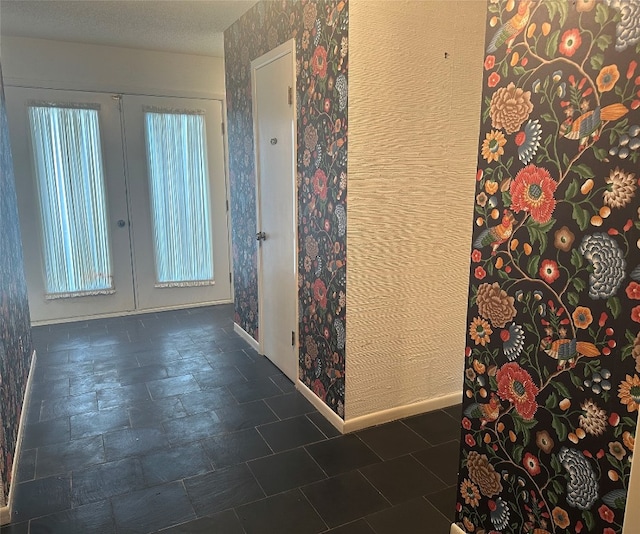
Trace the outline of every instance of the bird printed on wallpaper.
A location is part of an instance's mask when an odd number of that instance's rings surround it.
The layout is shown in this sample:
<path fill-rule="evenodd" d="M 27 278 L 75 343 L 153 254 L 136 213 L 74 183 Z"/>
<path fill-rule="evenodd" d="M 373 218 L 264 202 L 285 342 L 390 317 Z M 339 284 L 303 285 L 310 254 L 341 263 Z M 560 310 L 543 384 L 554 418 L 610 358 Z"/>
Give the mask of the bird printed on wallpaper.
<path fill-rule="evenodd" d="M 486 229 L 480 233 L 474 242 L 474 247 L 478 248 L 482 248 L 490 245 L 492 248 L 492 255 L 494 255 L 501 244 L 508 240 L 511 236 L 513 231 L 513 226 L 515 219 L 513 213 L 508 210 L 504 210 L 501 222 L 497 225 Z"/>
<path fill-rule="evenodd" d="M 502 45 L 507 44 L 507 51 L 509 51 L 515 39 L 525 28 L 529 20 L 532 0 L 520 0 L 516 14 L 499 27 L 494 35 L 487 48 L 487 53 L 492 53 L 497 51 Z"/>
<path fill-rule="evenodd" d="M 559 132 L 562 137 L 573 140 L 580 140 L 580 150 L 584 149 L 591 136 L 596 141 L 599 135 L 599 129 L 603 122 L 617 120 L 628 113 L 628 108 L 618 102 L 604 107 L 596 107 L 595 109 L 587 111 L 574 120 L 570 115 L 560 126 Z"/>
<path fill-rule="evenodd" d="M 464 410 L 464 415 L 471 419 L 480 419 L 482 428 L 488 423 L 496 420 L 500 413 L 501 404 L 496 394 L 492 393 L 490 396 L 488 403 L 473 403 Z"/>
<path fill-rule="evenodd" d="M 599 350 L 593 343 L 580 341 L 573 339 L 560 339 L 552 341 L 551 338 L 544 338 L 541 342 L 541 349 L 549 356 L 558 360 L 558 369 L 564 369 L 568 363 L 572 367 L 574 367 L 578 357 L 583 356 L 591 358 L 599 356 L 601 354 Z"/>

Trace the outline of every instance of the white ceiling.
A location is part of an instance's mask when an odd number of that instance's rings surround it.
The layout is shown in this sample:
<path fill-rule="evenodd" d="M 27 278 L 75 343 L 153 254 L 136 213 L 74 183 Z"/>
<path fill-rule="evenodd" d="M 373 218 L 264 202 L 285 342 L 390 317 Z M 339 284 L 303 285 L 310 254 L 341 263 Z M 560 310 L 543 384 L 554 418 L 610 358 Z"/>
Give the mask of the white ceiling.
<path fill-rule="evenodd" d="M 223 57 L 223 31 L 255 4 L 257 0 L 0 0 L 0 35 L 29 37 L 135 48 Z"/>

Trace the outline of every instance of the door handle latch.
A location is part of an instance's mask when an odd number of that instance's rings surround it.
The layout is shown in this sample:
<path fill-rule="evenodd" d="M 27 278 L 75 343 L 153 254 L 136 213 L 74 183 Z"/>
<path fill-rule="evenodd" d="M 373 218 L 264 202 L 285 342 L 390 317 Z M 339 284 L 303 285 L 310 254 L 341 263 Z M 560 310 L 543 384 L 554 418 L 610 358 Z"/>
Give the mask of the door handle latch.
<path fill-rule="evenodd" d="M 257 232 L 256 235 L 256 240 L 258 241 L 262 241 L 266 240 L 266 236 L 265 232 Z"/>
<path fill-rule="evenodd" d="M 122 219 L 121 219 L 117 221 L 117 226 L 121 228 L 126 226 L 126 222 Z"/>

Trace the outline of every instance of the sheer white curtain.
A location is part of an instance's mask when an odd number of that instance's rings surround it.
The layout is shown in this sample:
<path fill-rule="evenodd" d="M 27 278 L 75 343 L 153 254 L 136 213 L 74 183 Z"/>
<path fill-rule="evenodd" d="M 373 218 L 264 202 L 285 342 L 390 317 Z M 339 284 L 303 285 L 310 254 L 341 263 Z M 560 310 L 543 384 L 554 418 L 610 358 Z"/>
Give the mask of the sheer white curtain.
<path fill-rule="evenodd" d="M 146 142 L 153 229 L 157 286 L 183 286 L 212 284 L 214 277 L 211 222 L 209 200 L 209 184 L 204 115 L 199 113 L 149 109 L 145 113 Z"/>
<path fill-rule="evenodd" d="M 29 116 L 42 223 L 47 298 L 55 298 L 107 293 L 113 292 L 104 178 L 99 122 L 99 106 L 85 108 L 35 104 L 29 106 Z"/>

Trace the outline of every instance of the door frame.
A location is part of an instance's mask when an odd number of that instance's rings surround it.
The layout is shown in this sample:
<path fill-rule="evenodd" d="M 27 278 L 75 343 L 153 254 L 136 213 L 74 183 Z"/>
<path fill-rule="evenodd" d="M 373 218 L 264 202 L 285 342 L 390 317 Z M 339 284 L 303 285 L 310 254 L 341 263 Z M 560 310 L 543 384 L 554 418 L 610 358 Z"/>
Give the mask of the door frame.
<path fill-rule="evenodd" d="M 298 261 L 298 203 L 297 172 L 297 140 L 298 136 L 297 113 L 296 43 L 294 37 L 252 61 L 251 66 L 252 106 L 255 173 L 256 230 L 261 232 L 260 187 L 260 153 L 258 125 L 256 70 L 290 53 L 293 84 L 292 97 L 292 107 L 294 115 L 292 138 L 293 145 L 291 167 L 291 186 L 293 190 L 294 205 L 293 210 L 293 243 L 295 260 L 294 264 L 294 278 L 292 282 L 294 289 L 295 299 L 292 303 L 294 310 L 295 323 L 292 327 L 295 333 L 296 355 L 299 359 L 300 328 L 299 322 Z M 261 247 L 257 245 L 258 319 L 258 352 L 264 355 L 264 329 L 262 328 L 264 311 L 263 302 L 263 296 L 262 257 Z M 299 371 L 297 371 L 294 383 L 299 382 Z M 296 368 L 299 369 L 299 361 L 296 361 Z"/>

